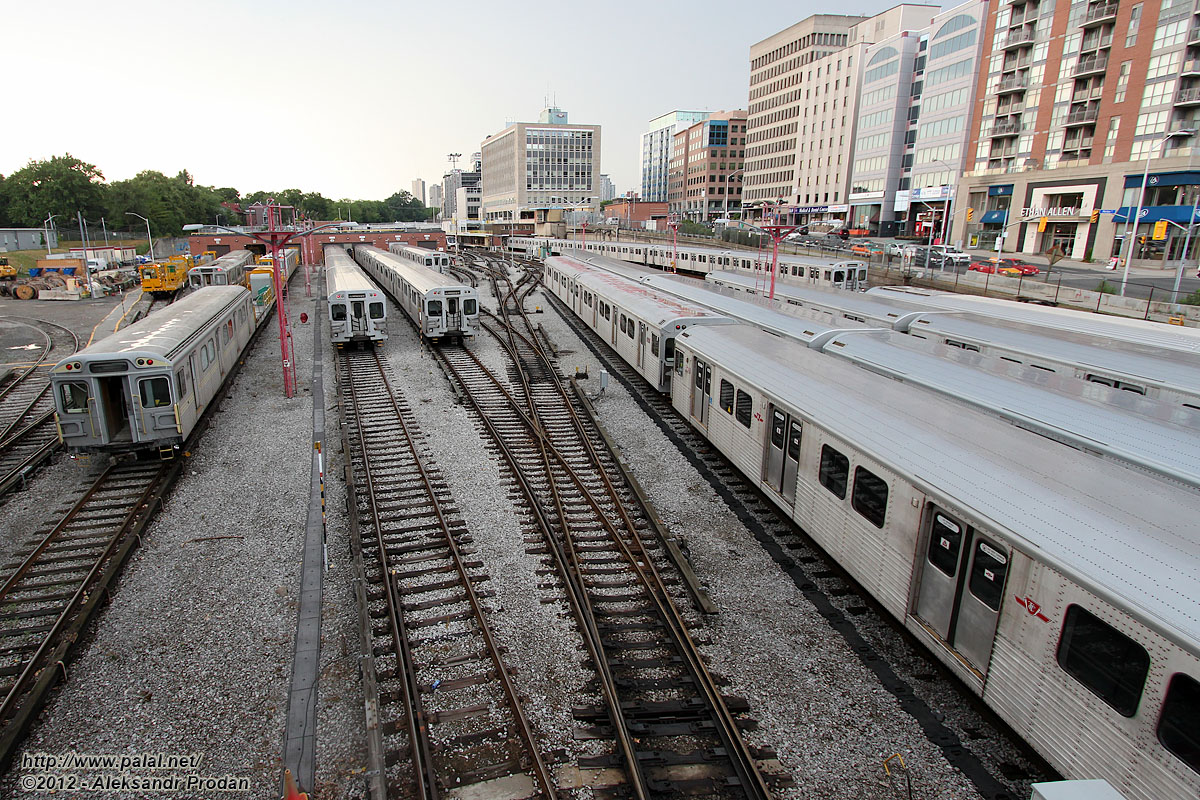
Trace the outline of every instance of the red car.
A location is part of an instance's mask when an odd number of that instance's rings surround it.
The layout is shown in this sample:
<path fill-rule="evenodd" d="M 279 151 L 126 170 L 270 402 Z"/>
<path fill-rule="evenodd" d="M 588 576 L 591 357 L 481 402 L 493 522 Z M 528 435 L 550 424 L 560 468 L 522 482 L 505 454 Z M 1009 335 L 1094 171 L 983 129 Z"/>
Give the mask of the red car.
<path fill-rule="evenodd" d="M 1039 274 L 1039 268 L 1018 259 L 1006 258 L 991 258 L 984 261 L 975 262 L 970 265 L 969 270 L 989 274 L 1003 274 L 1012 276 L 1021 275 L 1027 276 Z"/>

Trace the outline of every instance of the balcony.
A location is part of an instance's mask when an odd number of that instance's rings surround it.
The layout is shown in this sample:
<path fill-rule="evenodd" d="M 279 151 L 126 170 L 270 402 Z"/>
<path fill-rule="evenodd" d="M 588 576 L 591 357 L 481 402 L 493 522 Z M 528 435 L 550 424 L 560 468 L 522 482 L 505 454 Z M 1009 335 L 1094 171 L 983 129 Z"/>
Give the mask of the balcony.
<path fill-rule="evenodd" d="M 1195 76 L 1200 75 L 1200 59 L 1188 59 L 1182 64 L 1180 74 L 1185 77 L 1190 76 Z"/>
<path fill-rule="evenodd" d="M 1082 103 L 1101 98 L 1103 91 L 1103 85 L 1098 85 L 1073 94 L 1071 98 L 1071 103 Z"/>
<path fill-rule="evenodd" d="M 1006 38 L 1003 45 L 1004 49 L 1008 49 L 1031 44 L 1035 41 L 1035 33 L 1031 30 L 1012 32 Z"/>
<path fill-rule="evenodd" d="M 1193 87 L 1181 89 L 1177 93 L 1174 105 L 1179 106 L 1183 106 L 1200 105 L 1200 87 Z"/>
<path fill-rule="evenodd" d="M 1110 2 L 1090 6 L 1087 11 L 1081 26 L 1086 27 L 1104 22 L 1113 19 L 1117 16 L 1119 3 L 1115 2 Z"/>
<path fill-rule="evenodd" d="M 999 121 L 994 124 L 991 135 L 994 137 L 1005 136 L 1014 136 L 1019 134 L 1021 129 L 1021 124 L 1016 121 Z"/>
<path fill-rule="evenodd" d="M 1090 149 L 1093 145 L 1094 137 L 1090 136 L 1078 138 L 1065 141 L 1062 147 L 1063 151 L 1073 151 L 1083 149 Z"/>
<path fill-rule="evenodd" d="M 1076 65 L 1074 73 L 1075 77 L 1092 74 L 1105 72 L 1109 61 L 1107 54 L 1102 54 L 1085 58 L 1081 58 Z"/>
<path fill-rule="evenodd" d="M 1189 32 L 1187 43 L 1189 44 L 1195 44 L 1200 43 L 1200 26 L 1192 28 Z"/>
<path fill-rule="evenodd" d="M 1069 114 L 1063 123 L 1067 126 L 1084 125 L 1094 123 L 1098 117 L 1098 109 L 1083 109 L 1075 111 Z"/>
<path fill-rule="evenodd" d="M 1019 91 L 1023 91 L 1028 88 L 1029 84 L 1028 76 L 1024 75 L 1010 75 L 1003 78 L 1000 83 L 998 89 L 998 93 L 1003 93 Z"/>
<path fill-rule="evenodd" d="M 1011 115 L 1019 114 L 1026 109 L 1026 105 L 1023 101 L 1005 106 L 997 108 L 996 115 L 996 120 L 1001 120 Z"/>
<path fill-rule="evenodd" d="M 1195 132 L 1200 129 L 1200 119 L 1185 119 L 1174 120 L 1169 127 L 1170 132 L 1184 131 Z"/>

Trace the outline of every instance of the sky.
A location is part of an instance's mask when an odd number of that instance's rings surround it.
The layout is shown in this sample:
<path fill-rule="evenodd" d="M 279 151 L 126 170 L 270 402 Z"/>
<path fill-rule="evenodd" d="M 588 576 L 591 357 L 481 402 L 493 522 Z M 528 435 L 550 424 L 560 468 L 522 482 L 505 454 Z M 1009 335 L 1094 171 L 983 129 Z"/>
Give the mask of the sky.
<path fill-rule="evenodd" d="M 30 161 L 67 153 L 97 166 L 110 183 L 149 169 L 173 175 L 186 168 L 200 185 L 233 186 L 242 192 L 298 188 L 334 199 L 384 199 L 420 177 L 432 185 L 450 168 L 447 153 L 462 153 L 462 167 L 486 137 L 517 121 L 535 121 L 548 100 L 569 113 L 569 122 L 602 125 L 602 166 L 620 192 L 640 189 L 640 138 L 650 119 L 672 110 L 730 110 L 747 107 L 749 46 L 815 13 L 874 14 L 896 4 L 879 0 L 853 0 L 853 8 L 812 0 L 772 4 L 615 0 L 602 3 L 438 2 L 223 0 L 95 3 L 69 0 L 12 4 L 6 11 L 5 62 L 15 66 L 3 136 L 0 174 L 10 174 Z"/>

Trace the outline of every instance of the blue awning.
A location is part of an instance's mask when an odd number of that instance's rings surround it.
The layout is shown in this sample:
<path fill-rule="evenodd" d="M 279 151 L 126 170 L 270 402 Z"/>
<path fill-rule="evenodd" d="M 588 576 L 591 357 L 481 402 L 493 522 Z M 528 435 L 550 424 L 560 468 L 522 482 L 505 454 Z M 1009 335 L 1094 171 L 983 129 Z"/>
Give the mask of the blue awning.
<path fill-rule="evenodd" d="M 1200 184 L 1200 172 L 1194 171 L 1183 171 L 1179 172 L 1159 173 L 1149 173 L 1147 187 L 1164 186 L 1189 185 Z M 1126 175 L 1125 180 L 1125 188 L 1141 187 L 1143 175 L 1139 173 L 1135 175 Z"/>
<path fill-rule="evenodd" d="M 1007 210 L 1001 209 L 986 212 L 982 217 L 981 222 L 985 224 L 1004 224 L 1007 220 Z"/>
<path fill-rule="evenodd" d="M 1194 207 L 1189 206 L 1157 206 L 1143 207 L 1139 224 L 1154 222 L 1165 220 L 1181 223 L 1187 223 Z M 1114 222 L 1123 224 L 1132 217 L 1136 207 L 1125 206 L 1120 208 L 1114 216 Z M 1200 222 L 1200 214 L 1196 219 Z"/>

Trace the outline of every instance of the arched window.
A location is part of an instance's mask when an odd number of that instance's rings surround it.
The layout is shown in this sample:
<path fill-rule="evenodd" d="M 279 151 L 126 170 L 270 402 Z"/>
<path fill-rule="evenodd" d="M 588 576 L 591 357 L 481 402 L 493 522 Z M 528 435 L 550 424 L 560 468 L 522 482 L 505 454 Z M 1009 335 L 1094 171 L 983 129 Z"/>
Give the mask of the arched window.
<path fill-rule="evenodd" d="M 970 27 L 978 23 L 977 19 L 969 15 L 962 14 L 953 17 L 941 26 L 938 31 L 934 34 L 933 39 L 935 41 L 960 30 Z"/>
<path fill-rule="evenodd" d="M 884 47 L 873 55 L 868 63 L 868 66 L 883 62 L 898 55 L 898 51 L 892 47 Z"/>

